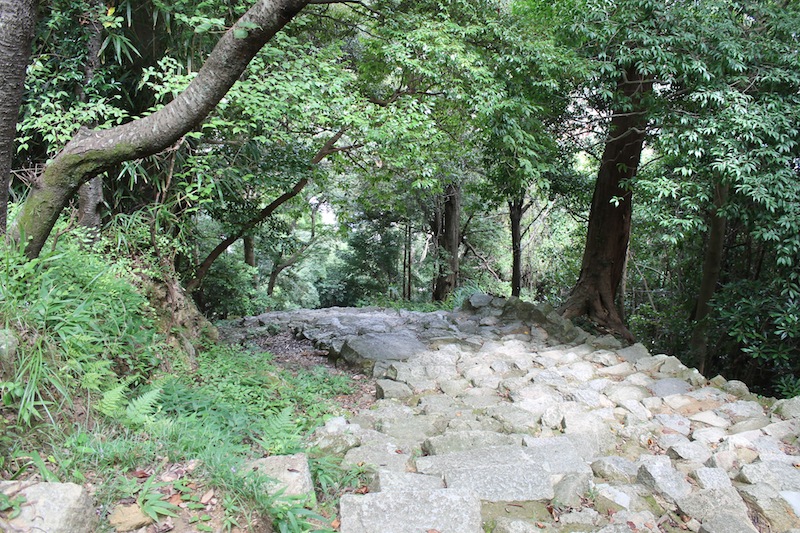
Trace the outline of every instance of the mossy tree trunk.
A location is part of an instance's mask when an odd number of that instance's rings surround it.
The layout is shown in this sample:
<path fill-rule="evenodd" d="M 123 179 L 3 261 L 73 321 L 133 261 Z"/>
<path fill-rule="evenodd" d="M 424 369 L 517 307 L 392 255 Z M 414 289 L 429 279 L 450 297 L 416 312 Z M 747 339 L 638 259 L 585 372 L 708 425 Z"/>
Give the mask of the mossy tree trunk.
<path fill-rule="evenodd" d="M 184 135 L 198 126 L 238 79 L 258 51 L 309 2 L 302 0 L 259 0 L 222 37 L 191 84 L 169 104 L 149 116 L 106 130 L 81 130 L 45 168 L 41 177 L 23 205 L 11 235 L 17 240 L 26 239 L 26 254 L 32 258 L 38 256 L 59 215 L 81 186 L 94 177 L 122 162 L 149 156 L 168 148 Z"/>
<path fill-rule="evenodd" d="M 0 0 L 0 235 L 5 234 L 7 217 L 8 199 L 12 163 L 15 147 L 16 127 L 23 95 L 26 70 L 30 60 L 32 43 L 35 31 L 37 0 Z"/>

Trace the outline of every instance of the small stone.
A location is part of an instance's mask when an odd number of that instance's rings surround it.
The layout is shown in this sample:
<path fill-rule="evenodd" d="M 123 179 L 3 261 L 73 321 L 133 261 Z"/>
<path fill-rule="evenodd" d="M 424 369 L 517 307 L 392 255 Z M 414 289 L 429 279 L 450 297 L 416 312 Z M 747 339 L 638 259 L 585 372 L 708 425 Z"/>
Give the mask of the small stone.
<path fill-rule="evenodd" d="M 109 524 L 119 532 L 123 532 L 134 531 L 147 526 L 153 523 L 153 519 L 143 513 L 139 505 L 135 504 L 129 505 L 120 505 L 116 506 L 108 518 Z"/>
<path fill-rule="evenodd" d="M 687 442 L 689 443 L 677 444 L 669 447 L 667 451 L 667 455 L 672 458 L 699 463 L 704 463 L 711 457 L 711 453 L 708 448 L 695 442 Z"/>
<path fill-rule="evenodd" d="M 690 416 L 689 419 L 695 422 L 699 422 L 713 427 L 726 428 L 730 426 L 730 421 L 723 418 L 711 411 L 703 411 Z"/>
<path fill-rule="evenodd" d="M 592 471 L 598 477 L 611 481 L 621 481 L 629 483 L 636 479 L 638 471 L 637 465 L 628 459 L 617 456 L 600 457 L 591 464 Z"/>
<path fill-rule="evenodd" d="M 376 398 L 381 399 L 399 399 L 401 400 L 409 398 L 413 395 L 413 392 L 409 386 L 403 383 L 387 379 L 380 379 L 376 381 Z"/>
<path fill-rule="evenodd" d="M 650 456 L 642 459 L 642 463 L 639 469 L 637 478 L 640 483 L 666 496 L 674 501 L 678 499 L 689 495 L 692 489 L 691 486 L 682 475 L 678 473 L 672 465 L 668 457 L 661 456 Z"/>
<path fill-rule="evenodd" d="M 314 497 L 314 487 L 306 454 L 300 453 L 286 456 L 272 456 L 256 460 L 249 463 L 248 470 L 258 472 L 276 481 L 271 487 L 272 492 L 280 491 L 287 496 Z"/>
<path fill-rule="evenodd" d="M 666 378 L 657 380 L 648 386 L 655 396 L 662 397 L 670 396 L 676 394 L 683 394 L 689 392 L 692 388 L 686 381 L 676 378 Z"/>
<path fill-rule="evenodd" d="M 619 357 L 626 361 L 634 363 L 638 363 L 639 361 L 651 357 L 646 347 L 642 343 L 637 343 L 633 345 L 623 349 L 616 350 Z"/>

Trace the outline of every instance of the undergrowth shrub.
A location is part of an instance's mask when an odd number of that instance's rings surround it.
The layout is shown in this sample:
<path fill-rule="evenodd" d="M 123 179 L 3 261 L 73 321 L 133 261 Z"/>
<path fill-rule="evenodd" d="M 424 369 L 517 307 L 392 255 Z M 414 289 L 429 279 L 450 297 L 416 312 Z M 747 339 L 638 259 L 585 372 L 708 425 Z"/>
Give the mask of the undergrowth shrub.
<path fill-rule="evenodd" d="M 103 254 L 92 251 L 88 242 L 75 232 L 60 236 L 54 249 L 45 249 L 37 259 L 28 260 L 20 247 L 3 243 L 0 250 L 0 324 L 16 333 L 20 341 L 11 380 L 0 383 L 3 406 L 14 411 L 20 421 L 27 425 L 46 417 L 54 422 L 54 411 L 69 403 L 77 392 L 89 400 L 119 386 L 123 377 L 127 387 L 146 377 L 159 364 L 162 347 L 151 317 L 152 309 L 133 284 L 133 275 L 123 262 L 110 262 Z"/>

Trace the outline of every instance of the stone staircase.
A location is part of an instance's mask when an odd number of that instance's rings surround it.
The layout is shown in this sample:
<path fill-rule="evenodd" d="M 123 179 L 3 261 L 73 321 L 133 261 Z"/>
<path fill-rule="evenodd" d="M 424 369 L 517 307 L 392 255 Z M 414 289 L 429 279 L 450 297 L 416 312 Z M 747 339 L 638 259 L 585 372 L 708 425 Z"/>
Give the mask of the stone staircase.
<path fill-rule="evenodd" d="M 546 326 L 529 318 L 509 320 L 506 302 L 477 300 L 470 313 L 478 327 L 473 334 L 453 330 L 449 342 L 425 340 L 429 348 L 404 358 L 385 358 L 376 366 L 378 403 L 349 420 L 332 419 L 314 435 L 313 444 L 325 451 L 344 455 L 343 464 L 369 468 L 374 473 L 369 494 L 345 494 L 340 502 L 341 533 L 521 533 L 546 531 L 653 532 L 665 531 L 736 532 L 800 532 L 800 456 L 795 444 L 800 431 L 800 399 L 773 402 L 750 394 L 743 383 L 716 378 L 709 380 L 671 356 L 649 354 L 641 344 L 623 349 L 611 339 L 579 335 L 572 344 L 555 346 Z M 454 315 L 453 324 L 468 320 Z"/>

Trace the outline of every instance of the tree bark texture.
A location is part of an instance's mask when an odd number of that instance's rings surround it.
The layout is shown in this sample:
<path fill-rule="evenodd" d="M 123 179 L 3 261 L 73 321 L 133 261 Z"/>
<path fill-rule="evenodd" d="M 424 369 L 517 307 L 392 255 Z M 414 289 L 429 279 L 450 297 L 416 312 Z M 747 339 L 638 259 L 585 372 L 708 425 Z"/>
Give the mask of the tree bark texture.
<path fill-rule="evenodd" d="M 99 20 L 100 13 L 105 10 L 105 4 L 103 0 L 95 0 L 93 12 L 87 15 L 89 36 L 87 42 L 87 48 L 86 63 L 84 67 L 84 81 L 78 96 L 80 101 L 87 102 L 86 88 L 90 85 L 99 64 L 99 54 L 102 44 L 102 25 Z M 79 190 L 79 206 L 78 223 L 93 231 L 93 237 L 98 236 L 101 224 L 100 210 L 103 200 L 103 182 L 101 176 L 95 176 L 81 186 Z"/>
<path fill-rule="evenodd" d="M 521 292 L 522 278 L 522 231 L 521 224 L 522 218 L 527 208 L 524 204 L 524 198 L 518 198 L 508 201 L 510 225 L 511 226 L 512 248 L 512 296 L 519 297 Z"/>
<path fill-rule="evenodd" d="M 233 85 L 259 50 L 307 4 L 307 0 L 258 0 L 220 40 L 191 84 L 169 104 L 151 115 L 107 130 L 81 130 L 44 170 L 41 183 L 31 191 L 23 206 L 12 234 L 16 240 L 27 239 L 26 252 L 30 258 L 37 257 L 60 213 L 83 183 L 122 162 L 145 157 L 162 151 L 199 125 Z M 233 33 L 238 29 L 247 29 L 246 38 L 236 38 Z M 12 5 L 18 0 L 10 0 Z"/>
<path fill-rule="evenodd" d="M 256 267 L 255 244 L 255 238 L 251 235 L 246 235 L 241 239 L 243 240 L 244 256 L 244 263 L 252 267 Z"/>
<path fill-rule="evenodd" d="M 439 272 L 435 283 L 433 297 L 434 301 L 444 301 L 457 286 L 459 273 L 459 252 L 461 241 L 460 229 L 461 195 L 460 187 L 456 183 L 451 183 L 446 186 L 442 212 L 442 217 L 438 239 L 440 255 L 443 250 L 447 262 L 440 262 Z"/>
<path fill-rule="evenodd" d="M 26 70 L 30 60 L 32 43 L 35 33 L 37 0 L 0 0 L 0 235 L 5 234 L 6 230 L 10 180 L 13 156 L 15 150 L 16 126 L 18 121 L 23 94 Z"/>
<path fill-rule="evenodd" d="M 646 105 L 642 100 L 652 91 L 652 81 L 645 78 L 633 67 L 629 67 L 618 85 L 618 90 L 630 105 L 618 106 L 613 113 L 592 200 L 585 247 L 579 279 L 566 303 L 559 310 L 566 319 L 586 315 L 597 324 L 610 330 L 633 342 L 633 336 L 624 324 L 615 305 L 616 296 L 622 277 L 630 234 L 632 203 L 632 191 L 623 184 L 636 175 L 646 134 Z"/>
<path fill-rule="evenodd" d="M 710 366 L 710 355 L 708 349 L 708 326 L 707 317 L 710 311 L 709 303 L 715 292 L 722 266 L 727 219 L 719 212 L 728 200 L 729 186 L 716 183 L 714 201 L 714 211 L 711 216 L 708 241 L 702 269 L 702 276 L 693 317 L 694 325 L 690 342 L 690 352 L 693 358 L 693 362 L 701 373 L 705 372 Z"/>

